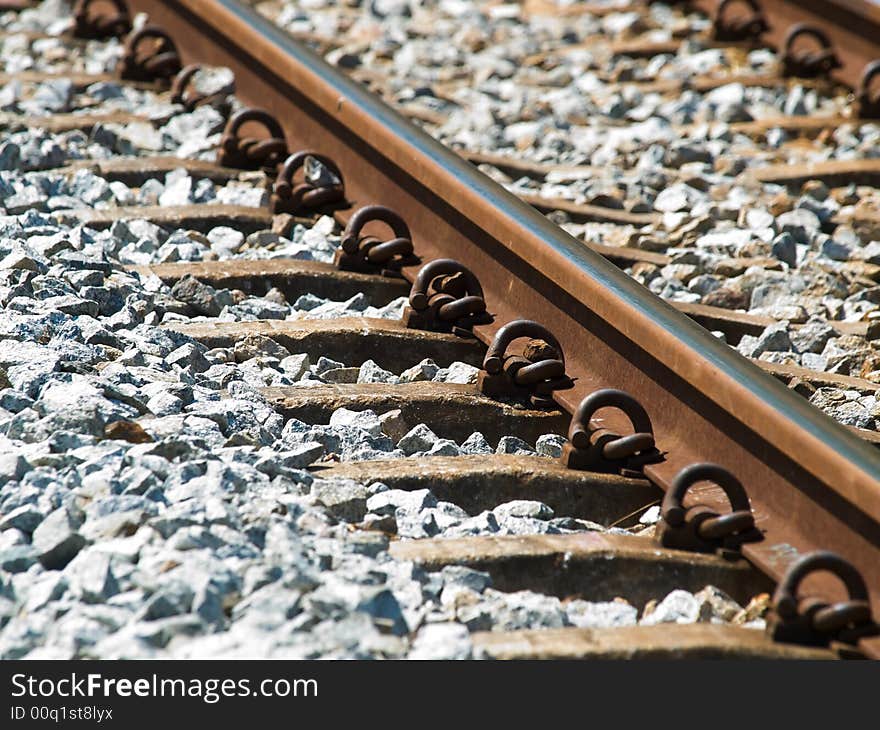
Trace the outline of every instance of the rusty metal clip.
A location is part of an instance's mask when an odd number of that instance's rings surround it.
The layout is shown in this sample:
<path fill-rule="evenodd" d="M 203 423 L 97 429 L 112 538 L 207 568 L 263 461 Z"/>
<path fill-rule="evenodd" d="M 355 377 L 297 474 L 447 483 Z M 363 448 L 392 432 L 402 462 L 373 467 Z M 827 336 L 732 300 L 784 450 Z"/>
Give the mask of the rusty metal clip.
<path fill-rule="evenodd" d="M 73 10 L 73 15 L 75 23 L 73 30 L 73 37 L 91 40 L 101 40 L 113 37 L 122 37 L 130 33 L 132 26 L 128 8 L 123 0 L 77 0 Z M 112 6 L 113 11 L 109 12 L 93 12 L 95 5 Z"/>
<path fill-rule="evenodd" d="M 453 259 L 439 259 L 430 262 L 421 268 L 411 288 L 409 303 L 402 316 L 403 323 L 409 328 L 440 332 L 451 332 L 463 337 L 473 337 L 472 329 L 475 325 L 488 324 L 494 320 L 487 312 L 482 288 L 474 273 Z"/>
<path fill-rule="evenodd" d="M 829 37 L 822 29 L 805 23 L 799 23 L 790 27 L 786 34 L 783 44 L 784 53 L 781 60 L 783 75 L 804 78 L 816 78 L 822 76 L 827 76 L 833 71 L 842 67 L 842 64 L 834 51 Z M 800 38 L 810 38 L 818 42 L 819 48 L 815 50 L 802 50 L 795 53 L 794 44 Z"/>
<path fill-rule="evenodd" d="M 228 120 L 221 139 L 217 162 L 224 166 L 247 170 L 263 169 L 267 174 L 274 176 L 278 165 L 288 154 L 283 130 L 277 120 L 265 110 L 248 107 L 237 112 Z M 238 132 L 245 123 L 255 123 L 264 127 L 268 133 L 268 138 L 240 137 Z"/>
<path fill-rule="evenodd" d="M 188 88 L 195 74 L 202 70 L 202 64 L 190 64 L 182 69 L 175 77 L 171 87 L 171 102 L 181 104 L 189 113 L 197 107 L 206 104 L 216 107 L 228 108 L 229 104 L 228 97 L 235 92 L 234 81 L 213 94 L 203 94 Z"/>
<path fill-rule="evenodd" d="M 600 389 L 583 399 L 574 414 L 568 430 L 568 442 L 563 448 L 561 461 L 569 469 L 624 473 L 638 473 L 642 465 L 659 460 L 660 452 L 656 449 L 651 421 L 645 409 L 634 397 L 624 391 L 613 389 Z M 615 408 L 624 413 L 630 421 L 634 433 L 623 436 L 604 428 L 594 427 L 590 420 L 602 408 Z"/>
<path fill-rule="evenodd" d="M 552 397 L 554 391 L 568 389 L 573 386 L 573 381 L 566 375 L 564 357 L 560 343 L 548 329 L 534 321 L 526 320 L 514 320 L 499 329 L 484 358 L 483 368 L 478 377 L 477 386 L 482 393 L 495 398 L 507 398 L 529 403 L 538 408 L 556 407 Z M 520 355 L 507 355 L 507 349 L 518 338 L 530 338 Z"/>
<path fill-rule="evenodd" d="M 342 237 L 341 246 L 336 252 L 334 260 L 335 265 L 342 270 L 378 274 L 391 277 L 400 277 L 401 267 L 419 264 L 419 259 L 415 255 L 410 231 L 407 225 L 398 214 L 385 206 L 371 205 L 362 208 L 355 212 L 349 221 Z M 387 240 L 382 240 L 375 236 L 362 234 L 364 227 L 371 222 L 380 222 L 386 224 L 391 230 L 394 237 Z"/>
<path fill-rule="evenodd" d="M 818 551 L 801 557 L 791 565 L 774 593 L 771 611 L 767 618 L 767 632 L 775 641 L 815 646 L 826 646 L 833 642 L 854 645 L 863 637 L 880 635 L 880 629 L 872 616 L 867 587 L 861 575 L 853 565 L 834 553 L 826 551 Z M 844 585 L 848 594 L 848 600 L 834 604 L 816 597 L 798 597 L 798 587 L 807 576 L 818 571 L 826 571 L 835 575 Z"/>
<path fill-rule="evenodd" d="M 880 118 L 880 90 L 872 92 L 871 89 L 872 82 L 880 75 L 880 58 L 867 64 L 863 71 L 859 86 L 856 92 L 856 96 L 858 103 L 859 116 L 863 118 L 874 119 Z"/>
<path fill-rule="evenodd" d="M 748 41 L 755 42 L 759 41 L 762 34 L 768 31 L 770 27 L 757 0 L 720 0 L 713 22 L 713 38 L 718 41 L 725 42 L 743 42 Z M 746 6 L 748 10 L 747 14 L 730 16 L 729 9 L 735 5 Z"/>
<path fill-rule="evenodd" d="M 273 186 L 272 203 L 273 212 L 294 214 L 342 202 L 345 200 L 343 175 L 335 162 L 329 157 L 310 151 L 300 151 L 287 158 Z M 304 181 L 294 184 L 294 175 L 303 168 Z"/>
<path fill-rule="evenodd" d="M 665 547 L 701 552 L 737 551 L 742 543 L 760 539 L 760 534 L 755 527 L 755 521 L 747 494 L 742 484 L 731 472 L 717 464 L 697 463 L 682 469 L 676 476 L 664 497 L 661 508 L 661 518 L 655 533 L 657 540 Z M 686 509 L 683 504 L 684 496 L 699 481 L 709 481 L 721 487 L 731 505 L 731 512 L 722 515 L 705 505 L 696 505 Z"/>
<path fill-rule="evenodd" d="M 129 34 L 124 43 L 123 54 L 117 68 L 118 76 L 123 80 L 170 83 L 174 76 L 181 70 L 182 64 L 175 43 L 163 29 L 154 25 L 147 25 Z"/>

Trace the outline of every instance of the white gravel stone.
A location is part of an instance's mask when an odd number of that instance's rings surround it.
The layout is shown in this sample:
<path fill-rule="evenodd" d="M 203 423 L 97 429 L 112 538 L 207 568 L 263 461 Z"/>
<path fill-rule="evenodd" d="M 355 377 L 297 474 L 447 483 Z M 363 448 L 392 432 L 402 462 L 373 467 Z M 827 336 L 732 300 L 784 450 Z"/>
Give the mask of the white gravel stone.
<path fill-rule="evenodd" d="M 239 231 L 230 227 L 224 226 L 219 226 L 211 229 L 208 233 L 207 237 L 211 245 L 212 250 L 222 255 L 227 255 L 235 253 L 243 243 L 245 239 L 244 235 Z"/>
<path fill-rule="evenodd" d="M 422 627 L 414 639 L 412 648 L 409 654 L 409 659 L 426 660 L 438 660 L 467 659 L 471 658 L 473 649 L 468 630 L 465 626 L 455 623 L 434 623 Z"/>
<path fill-rule="evenodd" d="M 596 603 L 581 600 L 569 601 L 565 606 L 567 619 L 574 626 L 582 628 L 593 628 L 597 629 L 633 626 L 637 624 L 638 612 L 636 608 L 623 602 L 600 602 Z"/>
<path fill-rule="evenodd" d="M 302 353 L 290 355 L 281 359 L 279 365 L 282 370 L 294 381 L 299 380 L 309 371 L 310 367 L 309 355 Z"/>
<path fill-rule="evenodd" d="M 674 590 L 661 601 L 648 616 L 643 617 L 640 621 L 641 625 L 651 626 L 666 623 L 689 624 L 704 620 L 705 616 L 704 602 L 689 592 L 682 590 Z"/>
<path fill-rule="evenodd" d="M 509 517 L 528 517 L 543 520 L 550 520 L 554 515 L 553 510 L 547 505 L 539 501 L 527 500 L 515 500 L 495 507 L 493 511 L 500 520 Z"/>
<path fill-rule="evenodd" d="M 404 513 L 417 513 L 427 508 L 436 506 L 437 500 L 429 490 L 425 489 L 410 491 L 395 489 L 389 489 L 369 497 L 366 505 L 369 512 L 377 514 L 394 516 L 398 510 Z"/>
<path fill-rule="evenodd" d="M 557 459 L 561 456 L 563 447 L 567 442 L 567 438 L 556 434 L 545 434 L 538 438 L 536 444 L 536 451 L 539 455 Z"/>
<path fill-rule="evenodd" d="M 476 383 L 479 369 L 465 363 L 457 362 L 453 362 L 447 370 L 446 374 L 443 378 L 443 382 L 461 384 L 465 384 Z"/>
<path fill-rule="evenodd" d="M 430 359 L 425 359 L 416 365 L 403 371 L 399 377 L 399 382 L 404 383 L 433 380 L 440 368 Z"/>
<path fill-rule="evenodd" d="M 649 525 L 656 524 L 660 519 L 660 505 L 653 505 L 646 510 L 639 520 L 640 524 Z"/>
<path fill-rule="evenodd" d="M 377 436 L 381 435 L 382 431 L 382 427 L 379 418 L 375 412 L 371 410 L 355 411 L 344 408 L 339 408 L 332 413 L 329 422 L 331 426 L 342 426 L 355 427 L 363 430 L 372 435 Z"/>

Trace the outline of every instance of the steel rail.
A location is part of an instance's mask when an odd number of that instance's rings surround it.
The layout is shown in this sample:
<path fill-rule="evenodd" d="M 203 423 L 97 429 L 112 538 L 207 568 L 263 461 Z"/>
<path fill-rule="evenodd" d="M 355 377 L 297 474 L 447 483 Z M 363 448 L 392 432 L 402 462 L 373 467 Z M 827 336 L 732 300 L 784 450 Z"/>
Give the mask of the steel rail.
<path fill-rule="evenodd" d="M 236 73 L 238 96 L 246 103 L 266 108 L 280 120 L 292 150 L 309 148 L 331 155 L 344 173 L 348 197 L 358 205 L 381 203 L 396 209 L 409 224 L 421 260 L 453 256 L 479 276 L 495 324 L 477 328 L 478 337 L 488 343 L 500 325 L 523 316 L 547 324 L 564 346 L 568 373 L 577 380 L 575 389 L 556 393 L 558 404 L 572 414 L 583 397 L 601 386 L 626 389 L 647 407 L 664 461 L 646 468 L 646 475 L 666 490 L 680 469 L 696 461 L 713 461 L 728 467 L 745 484 L 764 540 L 745 546 L 744 555 L 776 581 L 795 558 L 816 548 L 837 551 L 862 571 L 875 601 L 880 600 L 880 454 L 809 404 L 471 166 L 249 8 L 233 0 L 131 0 L 132 10 L 146 12 L 178 41 L 184 61 L 226 65 Z M 701 502 L 726 504 L 720 490 L 708 487 L 699 492 Z M 840 587 L 830 578 L 815 578 L 810 585 L 837 596 Z M 626 429 L 627 419 L 613 412 L 603 420 L 606 427 Z"/>

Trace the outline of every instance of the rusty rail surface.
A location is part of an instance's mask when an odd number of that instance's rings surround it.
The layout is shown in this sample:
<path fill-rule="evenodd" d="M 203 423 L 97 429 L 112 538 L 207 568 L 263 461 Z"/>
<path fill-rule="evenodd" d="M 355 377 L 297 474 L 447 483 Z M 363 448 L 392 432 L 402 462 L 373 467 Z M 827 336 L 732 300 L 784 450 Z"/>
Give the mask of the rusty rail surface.
<path fill-rule="evenodd" d="M 625 390 L 646 407 L 663 460 L 643 467 L 646 476 L 667 491 L 681 469 L 696 462 L 715 461 L 733 472 L 746 489 L 762 539 L 742 546 L 743 555 L 777 582 L 796 559 L 813 550 L 831 550 L 845 557 L 860 570 L 875 601 L 880 600 L 880 457 L 877 452 L 705 331 L 420 130 L 264 19 L 234 0 L 131 0 L 131 10 L 145 12 L 179 42 L 183 63 L 201 62 L 228 66 L 235 72 L 240 99 L 266 109 L 279 120 L 291 149 L 308 149 L 331 155 L 345 177 L 347 197 L 357 205 L 382 204 L 392 207 L 407 223 L 422 262 L 453 255 L 479 277 L 494 324 L 475 326 L 474 333 L 489 344 L 502 324 L 524 317 L 545 324 L 559 340 L 575 387 L 554 393 L 554 399 L 567 413 L 574 413 L 585 396 L 607 386 Z M 720 488 L 700 488 L 700 501 L 728 512 L 727 499 Z M 631 431 L 627 418 L 616 412 L 602 419 L 602 426 L 620 434 Z M 840 594 L 838 582 L 826 577 L 809 584 L 831 595 Z M 861 642 L 868 654 L 880 657 L 880 644 L 874 640 Z M 417 268 L 408 267 L 403 274 L 411 281 Z M 853 3 L 836 0 L 835 7 L 849 7 Z M 796 6 L 780 0 L 772 6 Z"/>

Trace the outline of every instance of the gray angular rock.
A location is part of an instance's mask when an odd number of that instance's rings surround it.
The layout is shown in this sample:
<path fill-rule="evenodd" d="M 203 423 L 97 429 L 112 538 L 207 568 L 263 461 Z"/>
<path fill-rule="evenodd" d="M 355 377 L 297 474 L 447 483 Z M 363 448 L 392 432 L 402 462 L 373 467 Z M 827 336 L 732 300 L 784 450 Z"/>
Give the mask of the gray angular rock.
<path fill-rule="evenodd" d="M 639 519 L 639 524 L 650 525 L 656 524 L 660 518 L 660 505 L 653 505 L 645 511 Z"/>
<path fill-rule="evenodd" d="M 536 444 L 536 452 L 541 456 L 556 458 L 561 457 L 563 446 L 568 442 L 567 438 L 557 434 L 544 434 L 537 439 Z"/>
<path fill-rule="evenodd" d="M 809 352 L 803 352 L 800 357 L 802 366 L 808 369 L 819 371 L 825 371 L 827 368 L 827 360 L 823 355 Z"/>
<path fill-rule="evenodd" d="M 481 594 L 486 588 L 490 587 L 492 582 L 491 577 L 487 572 L 479 571 L 463 566 L 446 566 L 441 571 L 441 575 L 444 585 L 451 585 L 464 587 Z"/>
<path fill-rule="evenodd" d="M 17 545 L 0 549 L 0 570 L 9 573 L 21 573 L 28 570 L 39 561 L 39 552 L 33 545 Z"/>
<path fill-rule="evenodd" d="M 709 620 L 717 620 L 728 622 L 735 618 L 744 608 L 740 605 L 724 592 L 717 588 L 711 585 L 706 587 L 694 595 L 697 600 L 703 602 L 701 615 L 705 617 L 705 613 L 710 613 Z"/>
<path fill-rule="evenodd" d="M 478 455 L 493 454 L 494 450 L 485 438 L 481 432 L 474 432 L 461 444 L 461 451 L 466 454 Z"/>
<path fill-rule="evenodd" d="M 399 382 L 404 383 L 433 380 L 440 368 L 430 359 L 425 359 L 416 365 L 403 371 L 399 377 Z"/>
<path fill-rule="evenodd" d="M 212 287 L 201 282 L 193 276 L 188 274 L 175 283 L 172 289 L 172 294 L 176 299 L 189 305 L 195 313 L 211 317 L 215 317 L 219 315 L 224 307 L 234 303 L 231 293 L 224 290 L 217 290 Z"/>
<path fill-rule="evenodd" d="M 794 268 L 797 264 L 797 250 L 794 238 L 789 232 L 784 232 L 775 237 L 772 243 L 771 253 L 774 257 Z"/>
<path fill-rule="evenodd" d="M 160 417 L 180 413 L 186 404 L 179 398 L 168 392 L 160 392 L 153 396 L 147 401 L 146 406 L 150 412 Z"/>
<path fill-rule="evenodd" d="M 273 357 L 282 360 L 290 355 L 289 351 L 284 347 L 271 338 L 255 333 L 251 333 L 236 342 L 234 349 L 235 361 L 241 363 L 256 357 Z"/>
<path fill-rule="evenodd" d="M 204 346 L 196 343 L 185 343 L 168 354 L 165 359 L 168 364 L 175 365 L 187 370 L 188 372 L 197 373 L 205 372 L 211 365 L 204 355 Z"/>
<path fill-rule="evenodd" d="M 782 321 L 766 327 L 759 338 L 749 337 L 743 337 L 737 348 L 744 356 L 755 358 L 767 352 L 788 352 L 794 348 L 788 332 L 789 328 L 788 322 Z"/>
<path fill-rule="evenodd" d="M 14 453 L 6 452 L 0 454 L 0 486 L 11 480 L 18 480 L 26 474 L 31 467 L 27 460 L 20 455 Z"/>
<path fill-rule="evenodd" d="M 311 311 L 324 303 L 324 300 L 310 293 L 306 293 L 298 297 L 295 301 L 293 305 L 294 310 L 301 311 Z"/>
<path fill-rule="evenodd" d="M 479 374 L 479 369 L 468 364 L 456 361 L 452 363 L 446 371 L 443 382 L 458 384 L 472 384 L 477 382 L 477 378 Z"/>
<path fill-rule="evenodd" d="M 221 114 L 209 105 L 200 105 L 193 112 L 175 115 L 160 131 L 179 145 L 193 139 L 206 139 L 223 128 L 224 120 Z"/>
<path fill-rule="evenodd" d="M 11 141 L 7 141 L 0 144 L 0 170 L 15 170 L 19 165 L 21 157 L 20 152 L 20 147 Z"/>
<path fill-rule="evenodd" d="M 539 594 L 531 591 L 521 591 L 514 593 L 499 593 L 490 588 L 486 593 L 496 600 L 494 630 L 514 630 L 526 628 L 560 628 L 566 624 L 567 618 L 565 610 L 558 598 Z"/>
<path fill-rule="evenodd" d="M 79 553 L 64 569 L 64 574 L 67 579 L 70 593 L 85 603 L 104 603 L 111 597 L 119 592 L 119 585 L 114 575 L 110 555 L 91 548 Z"/>
<path fill-rule="evenodd" d="M 67 565 L 85 545 L 86 541 L 78 531 L 82 521 L 82 516 L 66 507 L 60 507 L 48 515 L 33 532 L 32 539 L 32 545 L 38 552 L 39 559 L 43 566 L 49 569 L 60 569 Z"/>
<path fill-rule="evenodd" d="M 321 458 L 325 452 L 323 445 L 317 442 L 312 441 L 294 445 L 282 451 L 268 452 L 265 458 L 257 461 L 254 467 L 273 476 L 281 472 L 277 469 L 268 469 L 266 464 L 270 463 L 285 470 L 296 470 L 303 469 Z"/>
<path fill-rule="evenodd" d="M 462 452 L 460 448 L 452 441 L 448 439 L 439 439 L 433 443 L 430 448 L 425 454 L 427 456 L 460 456 Z"/>
<path fill-rule="evenodd" d="M 761 229 L 774 228 L 775 222 L 773 215 L 766 210 L 761 208 L 750 208 L 745 211 L 745 222 L 748 227 L 756 230 Z"/>
<path fill-rule="evenodd" d="M 30 255 L 23 250 L 13 250 L 0 260 L 0 269 L 5 270 L 22 270 L 31 271 L 37 273 L 44 273 L 47 269 L 46 264 L 33 255 Z"/>
<path fill-rule="evenodd" d="M 329 370 L 344 368 L 345 367 L 344 363 L 338 362 L 326 357 L 320 356 L 314 367 L 314 372 L 320 375 Z"/>
<path fill-rule="evenodd" d="M 609 602 L 590 602 L 582 600 L 575 600 L 567 603 L 565 607 L 567 616 L 571 625 L 583 628 L 610 628 L 636 625 L 638 621 L 638 612 L 635 607 L 622 602 L 615 601 Z"/>
<path fill-rule="evenodd" d="M 356 384 L 359 373 L 359 368 L 337 368 L 323 372 L 321 377 L 325 382 L 341 384 Z"/>
<path fill-rule="evenodd" d="M 192 606 L 194 591 L 192 587 L 180 581 L 173 581 L 164 585 L 155 593 L 149 599 L 144 606 L 142 612 L 142 620 L 153 621 L 188 613 Z"/>
<path fill-rule="evenodd" d="M 813 321 L 807 323 L 796 329 L 793 329 L 789 336 L 793 346 L 799 353 L 821 353 L 830 340 L 837 337 L 837 332 L 829 325 L 823 322 L 817 321 Z"/>
<path fill-rule="evenodd" d="M 487 510 L 471 518 L 464 520 L 444 531 L 444 537 L 462 537 L 492 534 L 498 533 L 500 528 L 497 520 L 495 516 L 492 512 Z"/>
<path fill-rule="evenodd" d="M 531 455 L 536 452 L 530 445 L 521 439 L 513 436 L 505 436 L 500 439 L 495 453 L 502 454 Z"/>
<path fill-rule="evenodd" d="M 437 505 L 436 497 L 427 489 L 408 491 L 397 489 L 391 489 L 372 495 L 367 500 L 367 510 L 373 514 L 394 516 L 398 510 L 408 513 L 417 513 L 423 510 Z"/>
<path fill-rule="evenodd" d="M 395 513 L 396 531 L 400 537 L 419 539 L 434 537 L 441 532 L 441 528 L 437 520 L 437 516 L 433 509 L 427 509 L 420 512 L 412 512 L 399 510 Z"/>
<path fill-rule="evenodd" d="M 279 366 L 292 380 L 299 380 L 310 370 L 310 363 L 308 355 L 304 353 L 293 354 L 281 359 Z"/>
<path fill-rule="evenodd" d="M 355 607 L 356 611 L 365 613 L 371 617 L 374 623 L 384 631 L 398 636 L 402 636 L 408 633 L 408 626 L 400 605 L 392 591 L 387 588 L 377 588 L 379 589 L 366 590 Z"/>
<path fill-rule="evenodd" d="M 225 308 L 222 316 L 234 315 L 237 320 L 260 319 L 284 319 L 290 314 L 290 307 L 285 303 L 277 303 L 266 298 L 254 297 L 245 300 L 233 306 Z"/>
<path fill-rule="evenodd" d="M 44 517 L 43 513 L 33 505 L 29 504 L 25 504 L 10 511 L 0 517 L 0 532 L 13 528 L 28 534 L 32 533 L 42 521 Z"/>
<path fill-rule="evenodd" d="M 368 409 L 361 411 L 355 411 L 344 408 L 338 408 L 331 415 L 329 422 L 331 426 L 353 427 L 358 428 L 374 436 L 380 436 L 382 433 L 382 425 L 377 414 L 373 411 Z"/>
<path fill-rule="evenodd" d="M 0 393 L 0 408 L 13 413 L 17 413 L 33 405 L 34 401 L 26 395 L 12 388 L 5 388 Z"/>
<path fill-rule="evenodd" d="M 425 424 L 419 424 L 414 427 L 404 436 L 398 442 L 397 447 L 403 451 L 407 456 L 420 452 L 429 451 L 438 440 L 438 436 Z"/>
<path fill-rule="evenodd" d="M 368 360 L 361 365 L 357 380 L 358 383 L 396 383 L 398 378 L 388 371 L 380 367 L 372 360 Z"/>
<path fill-rule="evenodd" d="M 782 231 L 790 234 L 796 243 L 810 245 L 815 235 L 819 232 L 821 225 L 819 218 L 811 211 L 801 208 L 797 208 L 791 211 L 781 214 L 777 219 L 777 225 Z"/>
<path fill-rule="evenodd" d="M 368 491 L 363 485 L 352 480 L 334 479 L 315 479 L 311 486 L 311 495 L 320 503 L 326 507 L 331 514 L 340 519 L 350 522 L 357 522 L 363 520 L 367 510 Z"/>
<path fill-rule="evenodd" d="M 46 606 L 49 602 L 60 600 L 67 588 L 67 580 L 60 571 L 46 571 L 30 585 L 25 602 L 26 609 L 32 612 L 37 611 Z"/>
<path fill-rule="evenodd" d="M 807 100 L 807 94 L 803 86 L 797 83 L 790 91 L 786 97 L 783 108 L 783 113 L 790 116 L 801 115 L 806 115 L 810 113 L 809 103 Z"/>
<path fill-rule="evenodd" d="M 505 519 L 511 517 L 515 517 L 530 518 L 542 520 L 548 520 L 554 518 L 554 512 L 549 506 L 541 502 L 532 500 L 516 500 L 496 506 L 492 511 L 499 519 Z"/>
<path fill-rule="evenodd" d="M 852 257 L 853 251 L 847 246 L 842 243 L 831 238 L 828 238 L 822 241 L 820 248 L 821 255 L 836 261 L 847 261 Z"/>
<path fill-rule="evenodd" d="M 674 590 L 665 597 L 654 609 L 651 613 L 640 620 L 641 625 L 651 626 L 666 623 L 689 624 L 706 619 L 706 612 L 703 607 L 705 603 L 689 592 L 682 590 Z"/>
<path fill-rule="evenodd" d="M 380 415 L 378 418 L 381 428 L 381 432 L 389 437 L 394 441 L 398 441 L 405 436 L 409 429 L 408 425 L 402 417 L 402 411 L 399 409 L 393 409 Z"/>

